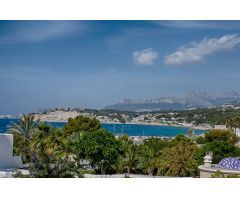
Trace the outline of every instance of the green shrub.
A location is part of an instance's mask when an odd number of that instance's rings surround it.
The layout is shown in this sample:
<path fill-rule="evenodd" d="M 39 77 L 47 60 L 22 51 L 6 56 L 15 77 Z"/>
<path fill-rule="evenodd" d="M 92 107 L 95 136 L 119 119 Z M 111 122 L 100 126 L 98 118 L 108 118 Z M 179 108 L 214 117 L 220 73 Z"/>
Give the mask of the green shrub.
<path fill-rule="evenodd" d="M 212 130 L 206 133 L 205 134 L 205 138 L 206 142 L 213 142 L 226 141 L 232 144 L 234 144 L 238 142 L 238 138 L 232 131 L 228 130 L 219 130 L 215 129 L 217 130 Z"/>
<path fill-rule="evenodd" d="M 204 144 L 206 141 L 205 137 L 201 136 L 200 136 L 196 139 L 196 143 L 199 144 Z"/>

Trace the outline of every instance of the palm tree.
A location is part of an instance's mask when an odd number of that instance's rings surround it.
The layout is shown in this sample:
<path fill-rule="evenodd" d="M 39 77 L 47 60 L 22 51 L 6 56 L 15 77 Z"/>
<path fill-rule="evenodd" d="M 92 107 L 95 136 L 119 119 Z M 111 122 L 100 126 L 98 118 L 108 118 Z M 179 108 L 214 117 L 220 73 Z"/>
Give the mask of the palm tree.
<path fill-rule="evenodd" d="M 150 147 L 146 145 L 145 148 L 145 154 L 144 161 L 147 171 L 149 175 L 153 175 L 154 167 L 155 169 L 156 155 L 155 157 L 156 153 L 157 152 L 154 152 L 153 148 Z"/>
<path fill-rule="evenodd" d="M 232 130 L 233 128 L 236 135 L 236 129 L 240 127 L 240 116 L 238 116 L 231 118 L 227 119 L 226 123 L 228 127 L 232 128 Z"/>
<path fill-rule="evenodd" d="M 132 169 L 136 166 L 136 165 L 138 161 L 136 149 L 137 151 L 137 149 L 136 145 L 130 145 L 126 152 L 125 153 L 125 157 L 123 158 L 124 164 L 127 169 L 128 176 L 130 174 Z"/>
<path fill-rule="evenodd" d="M 69 144 L 70 140 L 67 136 L 62 130 L 63 129 L 57 129 L 50 126 L 46 124 L 40 124 L 38 128 L 38 131 L 33 135 L 31 143 L 31 149 L 38 155 L 43 151 L 49 155 L 53 153 L 57 156 L 63 158 L 61 157 L 67 158 L 70 156 L 71 150 L 70 152 L 71 149 Z"/>
<path fill-rule="evenodd" d="M 30 138 L 30 137 L 37 129 L 38 124 L 39 120 L 34 121 L 34 116 L 30 115 L 23 115 L 19 120 L 19 121 L 20 122 L 11 124 L 10 128 L 8 130 L 9 133 L 15 134 L 19 134 L 23 136 L 28 139 Z"/>
<path fill-rule="evenodd" d="M 52 152 L 54 151 L 59 157 L 62 157 L 67 158 L 72 155 L 72 151 L 71 144 L 72 141 L 71 138 L 67 137 L 67 135 L 64 135 L 63 131 L 60 129 L 53 129 L 47 140 L 49 150 Z"/>
<path fill-rule="evenodd" d="M 8 130 L 9 133 L 14 135 L 14 152 L 22 156 L 23 162 L 29 162 L 32 154 L 30 148 L 30 142 L 31 142 L 30 138 L 38 129 L 37 130 L 38 122 L 40 120 L 34 121 L 34 117 L 30 115 L 25 115 L 20 118 L 18 123 L 13 123 Z"/>

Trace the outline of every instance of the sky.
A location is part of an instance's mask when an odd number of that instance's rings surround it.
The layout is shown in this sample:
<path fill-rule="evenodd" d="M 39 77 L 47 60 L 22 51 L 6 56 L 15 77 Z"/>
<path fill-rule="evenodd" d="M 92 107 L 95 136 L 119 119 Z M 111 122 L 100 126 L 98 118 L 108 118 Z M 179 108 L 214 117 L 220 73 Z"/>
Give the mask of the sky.
<path fill-rule="evenodd" d="M 44 108 L 67 107 L 94 108 L 100 109 L 107 105 L 117 103 L 123 98 L 145 99 L 170 96 L 180 96 L 191 91 L 206 91 L 210 93 L 215 93 L 232 90 L 240 90 L 239 78 L 240 72 L 240 21 L 0 21 L 0 114 L 10 114 L 34 112 Z"/>

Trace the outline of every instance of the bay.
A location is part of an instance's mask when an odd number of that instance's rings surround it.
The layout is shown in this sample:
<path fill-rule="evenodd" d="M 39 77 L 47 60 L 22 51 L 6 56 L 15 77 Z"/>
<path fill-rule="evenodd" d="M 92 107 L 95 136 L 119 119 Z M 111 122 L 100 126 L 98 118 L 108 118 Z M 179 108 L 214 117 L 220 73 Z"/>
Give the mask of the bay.
<path fill-rule="evenodd" d="M 179 134 L 187 134 L 189 128 L 185 127 L 167 126 L 152 125 L 132 124 L 101 124 L 102 128 L 103 128 L 116 135 L 122 134 L 126 134 L 130 136 L 156 136 L 169 137 L 173 137 Z M 0 133 L 5 133 L 9 127 L 11 123 L 15 123 L 19 120 L 17 119 L 0 119 Z M 50 124 L 55 127 L 59 127 L 60 128 L 62 127 L 67 123 L 63 122 L 47 122 Z M 205 132 L 207 130 L 194 130 L 195 134 L 201 134 Z"/>

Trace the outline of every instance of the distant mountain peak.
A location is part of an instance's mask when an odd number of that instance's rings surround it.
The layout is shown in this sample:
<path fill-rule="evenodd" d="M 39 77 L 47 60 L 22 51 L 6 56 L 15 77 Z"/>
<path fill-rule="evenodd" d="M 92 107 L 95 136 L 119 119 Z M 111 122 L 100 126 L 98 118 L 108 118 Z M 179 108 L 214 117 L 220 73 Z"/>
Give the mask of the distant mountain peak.
<path fill-rule="evenodd" d="M 174 109 L 177 110 L 181 109 L 204 108 L 216 107 L 227 102 L 235 101 L 236 100 L 240 100 L 240 93 L 237 91 L 233 90 L 231 91 L 223 92 L 215 95 L 211 95 L 209 94 L 205 91 L 201 92 L 191 91 L 187 93 L 183 96 L 177 97 L 164 97 L 144 99 L 139 99 L 123 98 L 119 103 L 112 105 L 106 106 L 105 108 L 107 109 L 126 110 L 132 111 L 141 110 L 170 110 Z"/>

